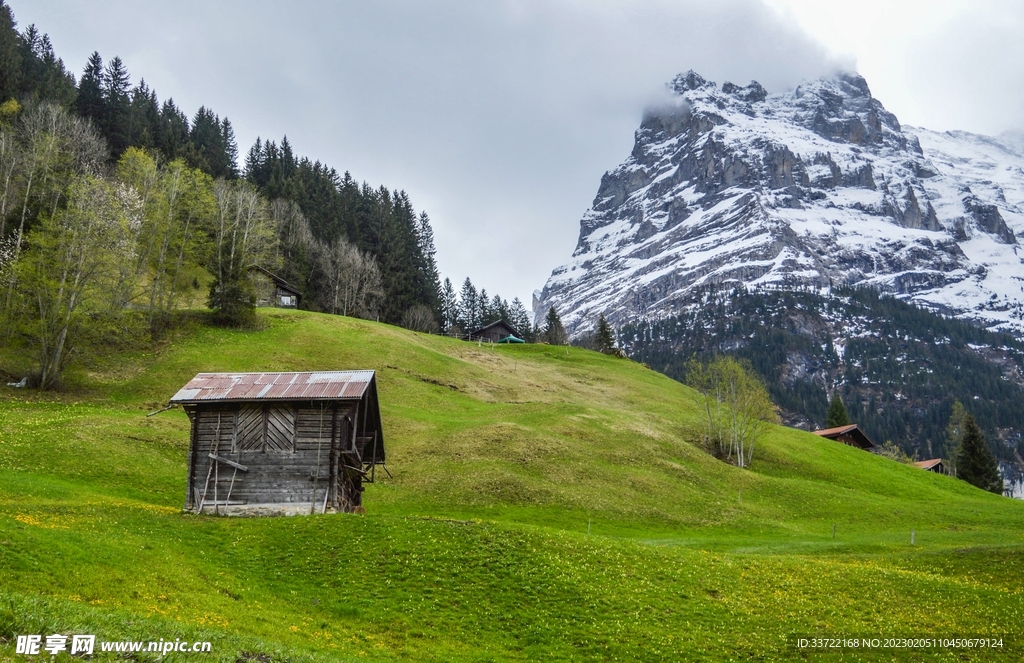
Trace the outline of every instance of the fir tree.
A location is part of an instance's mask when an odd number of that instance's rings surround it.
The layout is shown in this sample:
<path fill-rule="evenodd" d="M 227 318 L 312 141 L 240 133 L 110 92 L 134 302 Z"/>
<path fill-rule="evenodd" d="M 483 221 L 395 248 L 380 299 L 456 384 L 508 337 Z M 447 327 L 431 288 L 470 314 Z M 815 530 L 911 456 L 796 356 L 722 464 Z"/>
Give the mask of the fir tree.
<path fill-rule="evenodd" d="M 987 446 L 985 439 L 972 414 L 966 414 L 963 421 L 962 440 L 956 457 L 957 477 L 984 490 L 998 494 L 1002 494 L 1003 488 L 1003 482 L 998 470 L 997 461 Z"/>
<path fill-rule="evenodd" d="M 98 52 L 94 51 L 88 60 L 78 86 L 78 93 L 75 103 L 75 110 L 82 116 L 92 121 L 95 126 L 102 127 L 106 114 L 105 103 L 103 94 L 104 80 L 104 72 L 102 59 Z"/>
<path fill-rule="evenodd" d="M 543 333 L 544 340 L 551 345 L 564 345 L 567 341 L 567 334 L 555 308 L 551 306 L 545 320 L 545 327 Z"/>
<path fill-rule="evenodd" d="M 849 425 L 850 421 L 844 404 L 837 389 L 834 393 L 829 405 L 826 421 L 826 428 L 834 428 Z"/>
<path fill-rule="evenodd" d="M 20 75 L 18 79 L 19 97 L 52 102 L 63 107 L 69 106 L 76 98 L 75 81 L 74 76 L 64 68 L 63 61 L 56 57 L 48 36 L 39 32 L 32 24 L 20 37 Z"/>
<path fill-rule="evenodd" d="M 485 288 L 480 288 L 477 300 L 476 327 L 481 327 L 491 322 L 490 307 L 490 300 Z"/>
<path fill-rule="evenodd" d="M 530 337 L 531 327 L 531 323 L 530 318 L 525 308 L 517 296 L 512 301 L 509 307 L 509 322 L 516 331 L 518 337 L 525 340 Z"/>
<path fill-rule="evenodd" d="M 20 88 L 21 61 L 20 40 L 13 15 L 9 6 L 5 4 L 0 4 L 0 102 L 14 98 L 18 95 Z"/>
<path fill-rule="evenodd" d="M 103 71 L 102 92 L 104 109 L 100 124 L 102 132 L 107 139 L 115 160 L 128 147 L 130 138 L 129 134 L 130 102 L 128 94 L 130 87 L 130 77 L 121 59 L 115 55 Z"/>
<path fill-rule="evenodd" d="M 613 332 L 611 327 L 602 313 L 599 317 L 598 323 L 594 338 L 594 349 L 606 354 L 614 353 L 615 349 L 615 341 Z"/>
<path fill-rule="evenodd" d="M 460 291 L 459 310 L 459 321 L 464 331 L 468 332 L 477 328 L 478 298 L 477 290 L 471 281 L 467 276 Z"/>
<path fill-rule="evenodd" d="M 154 138 L 157 147 L 168 161 L 174 160 L 185 157 L 189 144 L 190 126 L 187 116 L 177 107 L 172 99 L 168 99 L 161 105 L 160 116 L 157 134 Z"/>
<path fill-rule="evenodd" d="M 450 279 L 445 277 L 443 285 L 439 294 L 443 332 L 447 332 L 458 325 L 458 301 L 456 293 Z"/>

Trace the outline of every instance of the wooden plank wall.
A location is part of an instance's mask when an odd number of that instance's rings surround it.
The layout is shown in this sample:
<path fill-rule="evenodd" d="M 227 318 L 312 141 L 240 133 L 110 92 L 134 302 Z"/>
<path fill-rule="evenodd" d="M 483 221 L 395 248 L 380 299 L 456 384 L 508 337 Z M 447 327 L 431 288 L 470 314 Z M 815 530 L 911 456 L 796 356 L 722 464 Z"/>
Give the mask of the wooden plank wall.
<path fill-rule="evenodd" d="M 201 409 L 196 412 L 196 461 L 193 477 L 193 487 L 201 496 L 206 486 L 206 501 L 213 501 L 215 482 L 217 487 L 217 498 L 222 501 L 226 498 L 234 469 L 224 463 L 213 473 L 211 453 L 249 467 L 247 472 L 237 471 L 230 501 L 252 504 L 308 502 L 315 500 L 319 511 L 328 489 L 338 484 L 331 481 L 332 455 L 332 427 L 336 425 L 336 439 L 349 440 L 352 434 L 349 424 L 355 413 L 355 404 L 339 403 L 335 425 L 333 405 L 276 404 L 259 404 L 224 404 L 222 409 Z M 328 507 L 338 507 L 337 494 L 329 496 Z"/>

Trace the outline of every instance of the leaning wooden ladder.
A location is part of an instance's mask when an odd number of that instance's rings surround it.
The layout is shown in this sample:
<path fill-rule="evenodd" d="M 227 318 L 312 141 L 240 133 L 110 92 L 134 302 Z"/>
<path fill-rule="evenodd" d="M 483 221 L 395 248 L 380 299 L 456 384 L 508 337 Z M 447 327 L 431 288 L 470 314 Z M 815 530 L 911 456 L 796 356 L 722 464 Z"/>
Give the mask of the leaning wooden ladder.
<path fill-rule="evenodd" d="M 209 484 L 212 474 L 214 481 L 214 490 L 213 501 L 216 515 L 220 515 L 219 510 L 220 502 L 218 501 L 219 465 L 223 463 L 233 468 L 232 476 L 227 495 L 224 502 L 225 507 L 229 505 L 231 493 L 239 470 L 247 473 L 248 467 L 218 455 L 221 429 L 221 412 L 218 411 L 213 452 L 208 454 L 211 463 L 197 511 L 201 515 L 209 488 Z"/>

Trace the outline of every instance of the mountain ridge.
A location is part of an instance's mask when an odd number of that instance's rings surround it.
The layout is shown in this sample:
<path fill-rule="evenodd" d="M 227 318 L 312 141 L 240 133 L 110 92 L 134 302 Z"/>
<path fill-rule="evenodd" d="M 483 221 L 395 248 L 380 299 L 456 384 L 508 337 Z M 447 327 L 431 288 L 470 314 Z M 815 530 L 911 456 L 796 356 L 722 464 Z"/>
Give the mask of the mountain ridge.
<path fill-rule="evenodd" d="M 771 95 L 756 81 L 742 87 L 728 82 L 720 87 L 690 70 L 669 82 L 672 102 L 645 111 L 630 157 L 603 177 L 593 204 L 580 221 L 580 236 L 571 260 L 555 270 L 533 303 L 538 320 L 554 305 L 574 338 L 588 333 L 601 312 L 615 325 L 679 314 L 691 289 L 712 284 L 742 283 L 746 288 L 869 286 L 938 312 L 970 320 L 990 329 L 1024 335 L 1024 265 L 1017 238 L 1024 230 L 1024 152 L 1010 134 L 1000 139 L 957 131 L 941 133 L 905 126 L 872 95 L 864 77 L 848 73 L 802 84 L 793 91 Z"/>

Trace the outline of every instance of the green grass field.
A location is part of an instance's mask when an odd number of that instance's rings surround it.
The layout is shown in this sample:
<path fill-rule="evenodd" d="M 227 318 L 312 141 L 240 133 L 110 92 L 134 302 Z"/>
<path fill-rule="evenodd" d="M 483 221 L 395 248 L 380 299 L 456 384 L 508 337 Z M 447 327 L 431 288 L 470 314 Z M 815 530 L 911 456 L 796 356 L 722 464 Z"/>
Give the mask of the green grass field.
<path fill-rule="evenodd" d="M 757 447 L 752 468 L 741 470 L 714 459 L 692 443 L 699 420 L 690 390 L 636 363 L 577 349 L 541 345 L 485 347 L 364 321 L 299 312 L 272 311 L 259 333 L 197 328 L 155 351 L 112 354 L 73 372 L 61 394 L 39 394 L 0 386 L 0 660 L 33 660 L 14 653 L 14 634 L 94 633 L 102 640 L 211 640 L 214 651 L 187 660 L 395 661 L 672 660 L 1023 660 L 1024 654 L 1024 504 L 801 432 L 777 426 Z M 255 519 L 184 516 L 188 424 L 180 409 L 146 418 L 198 371 L 354 369 L 377 370 L 391 478 L 381 477 L 363 495 L 368 514 Z M 799 635 L 866 637 L 1002 637 L 1000 650 L 798 651 L 792 640 Z M 0 355 L 9 373 L 23 368 L 17 355 Z"/>

